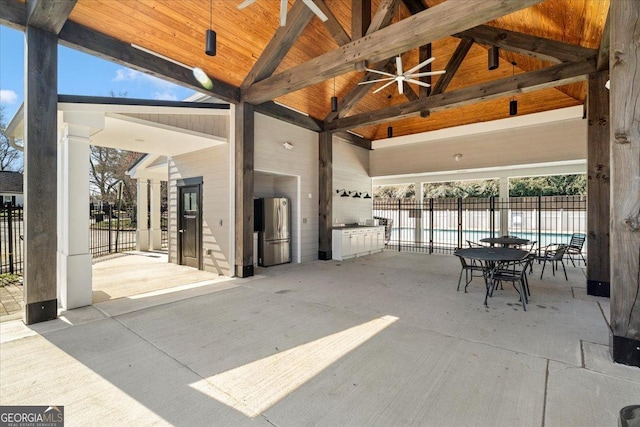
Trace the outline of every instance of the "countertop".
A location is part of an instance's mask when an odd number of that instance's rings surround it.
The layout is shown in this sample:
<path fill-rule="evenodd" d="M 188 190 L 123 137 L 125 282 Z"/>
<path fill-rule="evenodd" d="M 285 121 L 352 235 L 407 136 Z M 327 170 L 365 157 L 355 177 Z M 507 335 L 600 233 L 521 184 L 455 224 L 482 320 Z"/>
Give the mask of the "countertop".
<path fill-rule="evenodd" d="M 379 227 L 381 226 L 369 225 L 348 224 L 342 224 L 332 227 L 333 230 L 351 229 L 364 228 L 368 228 Z"/>

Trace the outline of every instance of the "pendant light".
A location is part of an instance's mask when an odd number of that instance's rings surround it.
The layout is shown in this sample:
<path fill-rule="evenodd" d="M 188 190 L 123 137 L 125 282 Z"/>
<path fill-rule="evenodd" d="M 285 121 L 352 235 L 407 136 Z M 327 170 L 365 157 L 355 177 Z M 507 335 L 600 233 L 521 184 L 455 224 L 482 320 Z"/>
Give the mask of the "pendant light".
<path fill-rule="evenodd" d="M 335 78 L 334 76 L 333 83 L 333 95 L 331 98 L 331 112 L 337 112 L 338 110 L 338 98 L 336 97 L 335 86 Z"/>
<path fill-rule="evenodd" d="M 513 116 L 517 115 L 518 109 L 518 104 L 514 94 L 509 104 L 509 116 Z M 512 74 L 512 78 L 515 74 L 515 69 L 516 61 L 512 62 L 513 69 Z"/>
<path fill-rule="evenodd" d="M 499 66 L 499 47 L 497 46 L 491 46 L 488 52 L 488 70 L 494 70 L 498 68 Z"/>
<path fill-rule="evenodd" d="M 388 126 L 387 131 L 387 136 L 388 138 L 392 138 L 393 136 L 393 128 L 390 126 Z"/>
<path fill-rule="evenodd" d="M 209 29 L 206 30 L 206 34 L 205 39 L 206 44 L 205 53 L 210 56 L 216 56 L 216 34 L 214 30 L 213 32 L 212 25 L 212 4 L 213 0 L 210 0 L 210 24 Z"/>

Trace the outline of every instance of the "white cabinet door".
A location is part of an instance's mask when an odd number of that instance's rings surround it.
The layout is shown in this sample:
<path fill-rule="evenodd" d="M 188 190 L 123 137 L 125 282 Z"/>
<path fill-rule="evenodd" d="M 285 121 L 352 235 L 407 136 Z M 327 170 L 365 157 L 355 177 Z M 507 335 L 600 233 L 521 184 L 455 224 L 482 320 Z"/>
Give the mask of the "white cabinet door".
<path fill-rule="evenodd" d="M 364 255 L 369 254 L 371 253 L 372 243 L 372 229 L 366 228 L 368 229 L 365 229 L 361 230 L 362 236 L 362 246 L 359 247 L 359 254 Z"/>
<path fill-rule="evenodd" d="M 353 237 L 352 232 L 347 230 L 343 230 L 342 233 L 341 241 L 342 245 L 342 260 L 343 258 L 352 256 L 354 252 L 352 246 Z"/>

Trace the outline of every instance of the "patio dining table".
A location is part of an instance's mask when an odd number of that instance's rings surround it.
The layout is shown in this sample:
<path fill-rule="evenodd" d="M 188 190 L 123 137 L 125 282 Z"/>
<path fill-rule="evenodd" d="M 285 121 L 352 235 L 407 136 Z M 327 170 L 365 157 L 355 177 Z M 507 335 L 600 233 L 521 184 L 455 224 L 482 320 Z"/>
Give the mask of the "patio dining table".
<path fill-rule="evenodd" d="M 526 258 L 530 252 L 521 249 L 505 247 L 476 247 L 472 248 L 460 249 L 455 252 L 457 256 L 482 262 L 485 270 L 484 275 L 486 287 L 486 293 L 484 303 L 486 307 L 487 300 L 493 289 L 494 283 L 491 283 L 492 274 L 495 268 L 502 262 L 511 262 L 520 261 Z"/>
<path fill-rule="evenodd" d="M 480 242 L 484 243 L 488 243 L 492 245 L 499 244 L 506 248 L 512 246 L 519 246 L 528 244 L 531 240 L 519 238 L 502 236 L 504 237 L 498 237 L 492 238 L 494 237 L 480 239 Z"/>

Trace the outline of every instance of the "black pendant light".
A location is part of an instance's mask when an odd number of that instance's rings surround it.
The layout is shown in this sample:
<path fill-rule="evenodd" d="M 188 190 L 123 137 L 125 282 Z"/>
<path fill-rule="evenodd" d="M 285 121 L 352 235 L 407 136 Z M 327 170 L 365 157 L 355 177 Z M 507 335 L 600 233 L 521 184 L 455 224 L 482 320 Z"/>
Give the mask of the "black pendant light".
<path fill-rule="evenodd" d="M 393 129 L 390 125 L 387 129 L 387 136 L 388 138 L 392 138 L 393 136 Z"/>
<path fill-rule="evenodd" d="M 488 54 L 488 70 L 494 70 L 498 68 L 499 66 L 499 47 L 497 46 L 493 46 L 489 49 Z"/>
<path fill-rule="evenodd" d="M 333 95 L 331 98 L 331 111 L 333 112 L 337 112 L 338 110 L 338 99 L 335 94 L 335 77 L 333 80 Z"/>
<path fill-rule="evenodd" d="M 205 53 L 210 56 L 216 56 L 216 34 L 214 30 L 213 32 L 212 25 L 212 4 L 213 0 L 210 0 L 210 24 L 209 29 L 206 30 L 206 34 L 205 39 L 206 44 Z"/>
<path fill-rule="evenodd" d="M 516 99 L 515 98 L 515 94 L 509 104 L 509 116 L 513 116 L 517 115 L 518 109 L 518 104 Z M 516 62 L 512 62 L 513 69 L 512 76 L 516 75 L 515 74 L 515 68 Z"/>

